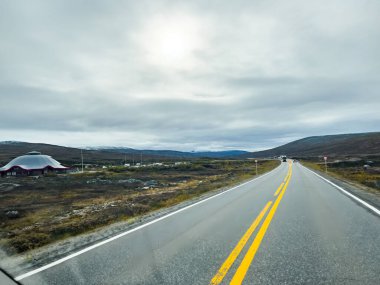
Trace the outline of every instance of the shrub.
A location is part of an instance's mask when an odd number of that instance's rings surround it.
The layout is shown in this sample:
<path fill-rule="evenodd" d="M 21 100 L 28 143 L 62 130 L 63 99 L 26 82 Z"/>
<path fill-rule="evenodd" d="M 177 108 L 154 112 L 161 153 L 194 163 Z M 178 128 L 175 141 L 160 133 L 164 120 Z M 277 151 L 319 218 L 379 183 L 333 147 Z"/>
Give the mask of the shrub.
<path fill-rule="evenodd" d="M 42 233 L 39 233 L 31 232 L 21 236 L 17 236 L 11 240 L 10 239 L 10 244 L 18 253 L 22 252 L 39 247 L 46 244 L 50 242 L 50 236 L 46 234 Z"/>

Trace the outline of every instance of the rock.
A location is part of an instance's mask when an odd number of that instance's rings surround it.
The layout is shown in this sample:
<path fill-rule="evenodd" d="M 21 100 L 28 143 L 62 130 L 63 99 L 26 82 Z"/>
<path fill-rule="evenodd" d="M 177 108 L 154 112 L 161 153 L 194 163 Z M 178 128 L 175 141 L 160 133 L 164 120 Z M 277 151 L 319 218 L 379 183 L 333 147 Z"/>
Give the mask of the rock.
<path fill-rule="evenodd" d="M 122 184 L 126 184 L 124 183 L 128 184 L 139 183 L 139 184 L 143 182 L 142 181 L 138 179 L 135 179 L 131 178 L 131 179 L 122 180 L 118 180 L 117 183 Z"/>
<path fill-rule="evenodd" d="M 150 187 L 157 186 L 158 182 L 155 180 L 151 180 L 147 181 L 143 183 L 145 187 L 146 186 Z"/>
<path fill-rule="evenodd" d="M 0 191 L 10 191 L 19 186 L 20 186 L 20 184 L 10 183 L 0 183 Z"/>
<path fill-rule="evenodd" d="M 20 215 L 19 211 L 15 210 L 9 210 L 11 211 L 7 211 L 5 214 L 8 218 L 12 219 L 13 218 L 19 218 L 20 216 Z"/>

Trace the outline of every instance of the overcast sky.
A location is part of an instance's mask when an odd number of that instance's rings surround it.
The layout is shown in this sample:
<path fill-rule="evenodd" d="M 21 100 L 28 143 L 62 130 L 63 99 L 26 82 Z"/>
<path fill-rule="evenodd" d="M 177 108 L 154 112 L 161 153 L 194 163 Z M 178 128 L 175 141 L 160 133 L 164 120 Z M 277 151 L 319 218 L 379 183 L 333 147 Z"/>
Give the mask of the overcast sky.
<path fill-rule="evenodd" d="M 242 149 L 255 150 L 276 146 L 295 139 L 313 135 L 375 131 L 380 131 L 380 1 L 351 0 L 333 1 L 253 1 L 224 0 L 204 1 L 142 1 L 67 1 L 30 1 L 0 0 L 0 140 L 15 140 L 49 143 L 72 146 L 94 146 L 109 145 L 157 149 L 200 150 Z"/>

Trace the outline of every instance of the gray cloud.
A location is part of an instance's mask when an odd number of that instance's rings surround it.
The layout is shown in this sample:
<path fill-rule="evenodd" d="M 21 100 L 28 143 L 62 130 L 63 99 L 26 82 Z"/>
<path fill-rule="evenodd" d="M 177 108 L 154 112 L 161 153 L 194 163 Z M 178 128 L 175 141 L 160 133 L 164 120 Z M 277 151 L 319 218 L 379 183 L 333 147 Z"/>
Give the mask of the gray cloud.
<path fill-rule="evenodd" d="M 380 20 L 378 16 L 380 5 L 379 1 L 321 1 L 313 3 L 301 1 L 191 1 L 186 2 L 162 1 L 35 1 L 1 1 L 0 6 L 0 115 L 0 140 L 22 140 L 74 145 L 121 145 L 144 148 L 207 149 L 261 149 L 274 146 L 303 136 L 351 132 L 378 131 L 380 100 Z"/>

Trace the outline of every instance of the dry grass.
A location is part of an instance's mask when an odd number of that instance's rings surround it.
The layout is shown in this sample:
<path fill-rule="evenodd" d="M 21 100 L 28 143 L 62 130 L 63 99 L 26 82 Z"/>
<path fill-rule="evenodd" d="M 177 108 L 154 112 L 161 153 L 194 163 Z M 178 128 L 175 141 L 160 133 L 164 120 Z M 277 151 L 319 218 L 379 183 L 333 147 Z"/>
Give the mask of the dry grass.
<path fill-rule="evenodd" d="M 328 165 L 328 174 L 339 179 L 347 180 L 356 183 L 369 187 L 375 191 L 380 192 L 380 169 L 374 168 L 375 169 L 366 170 L 360 166 L 334 166 Z M 303 161 L 302 163 L 306 166 L 313 169 L 323 172 L 325 171 L 325 165 L 318 162 L 307 162 Z"/>
<path fill-rule="evenodd" d="M 0 193 L 2 197 L 0 201 L 0 245 L 9 255 L 30 250 L 67 237 L 94 230 L 100 227 L 116 222 L 130 219 L 160 208 L 174 205 L 186 200 L 200 195 L 208 191 L 235 184 L 254 176 L 254 162 L 245 160 L 200 160 L 189 164 L 172 167 L 129 169 L 121 167 L 117 167 L 94 173 L 89 173 L 43 177 L 36 179 L 29 177 L 0 179 Z M 259 161 L 259 171 L 263 173 L 276 167 L 279 161 Z M 10 211 L 18 211 L 18 217 L 10 217 L 6 215 Z M 13 188 L 6 183 L 15 184 Z"/>

